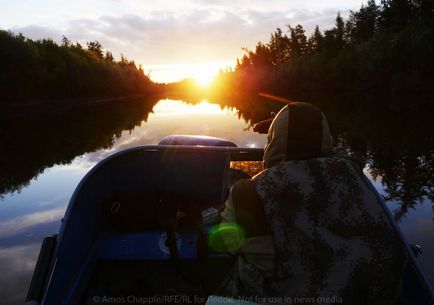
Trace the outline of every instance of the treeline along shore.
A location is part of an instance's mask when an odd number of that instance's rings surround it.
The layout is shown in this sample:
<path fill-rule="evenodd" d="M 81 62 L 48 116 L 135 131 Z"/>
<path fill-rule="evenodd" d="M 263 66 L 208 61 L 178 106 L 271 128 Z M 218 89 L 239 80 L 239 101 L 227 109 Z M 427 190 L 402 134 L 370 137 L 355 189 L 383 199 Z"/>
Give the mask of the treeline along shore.
<path fill-rule="evenodd" d="M 64 36 L 60 45 L 51 39 L 33 40 L 25 37 L 21 34 L 15 34 L 9 31 L 0 30 L 0 103 L 10 102 L 59 100 L 110 97 L 144 94 L 149 94 L 155 90 L 155 85 L 145 73 L 141 66 L 121 55 L 120 60 L 116 60 L 111 52 L 104 49 L 99 41 L 90 41 L 84 48 L 79 42 L 73 43 Z"/>
<path fill-rule="evenodd" d="M 60 44 L 50 39 L 34 40 L 0 29 L 0 104 L 10 101 L 20 104 L 24 101 L 81 101 L 84 105 L 87 98 L 91 103 L 96 98 L 112 98 L 182 91 L 195 95 L 219 97 L 226 100 L 239 97 L 245 94 L 255 95 L 261 91 L 293 99 L 313 102 L 325 96 L 348 94 L 375 96 L 376 104 L 379 96 L 387 96 L 383 102 L 394 106 L 417 107 L 406 97 L 417 95 L 417 100 L 432 105 L 434 92 L 434 0 L 383 0 L 378 4 L 373 0 L 368 0 L 359 10 L 352 12 L 346 20 L 338 12 L 333 29 L 322 30 L 317 26 L 311 35 L 307 35 L 302 25 L 288 26 L 284 29 L 277 28 L 266 43 L 258 42 L 254 50 L 245 49 L 245 55 L 237 61 L 236 66 L 221 72 L 210 89 L 206 91 L 186 80 L 175 84 L 157 84 L 152 82 L 141 66 L 123 56 L 118 60 L 97 41 L 88 42 L 85 47 L 77 42 L 73 43 L 64 36 Z M 240 107 L 254 106 L 251 99 L 246 99 Z M 398 103 L 394 97 L 402 98 Z"/>
<path fill-rule="evenodd" d="M 258 42 L 254 50 L 245 49 L 245 55 L 239 60 L 234 68 L 221 72 L 215 84 L 214 92 L 246 92 L 255 93 L 263 91 L 270 92 L 277 95 L 306 100 L 312 95 L 319 96 L 353 93 L 360 94 L 399 96 L 403 94 L 425 96 L 432 99 L 434 92 L 434 0 L 382 0 L 379 6 L 374 0 L 370 0 L 357 11 L 351 12 L 346 21 L 338 12 L 334 28 L 322 30 L 317 26 L 310 36 L 306 35 L 303 25 L 289 26 L 284 29 L 277 28 L 267 43 Z"/>

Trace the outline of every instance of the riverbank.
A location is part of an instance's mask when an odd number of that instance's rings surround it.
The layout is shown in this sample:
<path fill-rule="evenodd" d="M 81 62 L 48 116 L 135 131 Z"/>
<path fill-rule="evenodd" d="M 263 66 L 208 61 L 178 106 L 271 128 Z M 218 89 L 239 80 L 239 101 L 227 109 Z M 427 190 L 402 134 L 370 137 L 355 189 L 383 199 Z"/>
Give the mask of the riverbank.
<path fill-rule="evenodd" d="M 0 103 L 0 120 L 8 120 L 28 117 L 32 117 L 50 114 L 63 113 L 72 109 L 85 108 L 98 105 L 124 101 L 124 102 L 133 101 L 138 99 L 150 97 L 152 94 L 137 94 L 135 95 L 126 95 L 111 97 L 85 98 L 66 99 L 46 100 L 36 100 L 24 101 L 19 103 L 13 102 L 6 102 Z"/>

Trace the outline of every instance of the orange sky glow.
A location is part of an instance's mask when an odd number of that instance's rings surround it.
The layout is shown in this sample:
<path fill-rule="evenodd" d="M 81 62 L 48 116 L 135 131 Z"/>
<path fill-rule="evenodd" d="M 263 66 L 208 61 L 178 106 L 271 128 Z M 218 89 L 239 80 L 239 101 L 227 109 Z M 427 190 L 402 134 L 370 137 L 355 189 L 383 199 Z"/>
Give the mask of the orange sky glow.
<path fill-rule="evenodd" d="M 271 33 L 278 27 L 285 29 L 286 25 L 302 24 L 307 34 L 311 33 L 317 24 L 322 29 L 330 28 L 333 24 L 338 10 L 345 18 L 351 10 L 357 10 L 365 0 L 270 0 L 266 1 L 256 0 L 192 0 L 180 1 L 168 0 L 154 1 L 128 0 L 97 0 L 93 1 L 81 0 L 70 1 L 62 0 L 30 0 L 22 1 L 0 0 L 0 28 L 18 33 L 33 39 L 50 38 L 59 42 L 64 34 L 73 42 L 79 42 L 84 45 L 89 41 L 97 40 L 118 59 L 122 54 L 140 64 L 153 80 L 159 82 L 171 82 L 190 77 L 195 79 L 201 84 L 206 85 L 219 70 L 235 64 L 236 59 L 243 56 L 242 48 L 253 49 L 258 41 L 268 41 Z"/>

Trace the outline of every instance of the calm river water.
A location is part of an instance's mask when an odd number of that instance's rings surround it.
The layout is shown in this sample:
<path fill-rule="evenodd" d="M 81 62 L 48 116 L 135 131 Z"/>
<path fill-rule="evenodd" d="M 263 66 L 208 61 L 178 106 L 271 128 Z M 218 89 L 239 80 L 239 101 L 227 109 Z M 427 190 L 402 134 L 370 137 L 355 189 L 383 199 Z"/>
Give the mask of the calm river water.
<path fill-rule="evenodd" d="M 263 147 L 267 136 L 254 133 L 249 126 L 249 120 L 234 108 L 229 108 L 203 101 L 190 104 L 177 100 L 166 100 L 150 102 L 132 102 L 119 106 L 93 107 L 83 110 L 73 110 L 66 115 L 43 116 L 37 119 L 19 118 L 7 124 L 10 129 L 1 133 L 4 145 L 0 154 L 1 169 L 0 178 L 0 298 L 1 305 L 22 304 L 30 282 L 43 237 L 57 232 L 70 197 L 81 178 L 98 162 L 114 152 L 130 147 L 158 143 L 163 137 L 173 134 L 199 134 L 226 138 L 241 147 Z M 426 153 L 415 157 L 406 155 L 415 162 L 413 176 L 408 178 L 418 187 L 405 183 L 405 176 L 408 172 L 393 172 L 410 165 L 404 163 L 391 166 L 387 156 L 377 158 L 375 145 L 365 145 L 360 149 L 364 162 L 371 163 L 363 170 L 376 187 L 387 199 L 388 206 L 397 216 L 401 228 L 409 242 L 420 244 L 425 252 L 417 258 L 423 270 L 434 282 L 434 236 L 433 211 L 431 178 L 419 181 L 424 174 L 423 164 L 432 165 L 432 160 L 426 160 Z M 340 132 L 343 124 L 335 123 L 331 120 L 332 129 L 339 133 L 336 138 L 342 145 L 346 145 L 351 152 L 356 146 L 354 138 L 345 137 L 346 132 Z M 404 187 L 407 192 L 420 192 L 407 196 L 402 194 Z"/>

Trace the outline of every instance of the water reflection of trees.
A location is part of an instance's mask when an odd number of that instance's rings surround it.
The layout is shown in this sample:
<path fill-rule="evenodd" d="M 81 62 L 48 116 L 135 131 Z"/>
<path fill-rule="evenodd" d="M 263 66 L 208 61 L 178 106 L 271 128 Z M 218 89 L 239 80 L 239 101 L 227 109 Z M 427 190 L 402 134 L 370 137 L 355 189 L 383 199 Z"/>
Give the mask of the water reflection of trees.
<path fill-rule="evenodd" d="M 124 130 L 131 130 L 146 120 L 157 100 L 134 99 L 136 100 L 111 102 L 61 111 L 57 111 L 35 116 L 24 116 L 0 120 L 0 134 L 3 144 L 0 153 L 0 194 L 13 191 L 18 191 L 46 169 L 56 164 L 68 164 L 77 156 L 103 148 L 109 148 Z"/>
<path fill-rule="evenodd" d="M 333 133 L 337 136 L 339 144 L 349 149 L 354 158 L 365 164 L 369 164 L 371 175 L 385 186 L 385 200 L 396 202 L 399 207 L 395 212 L 395 217 L 399 220 L 405 216 L 409 210 L 413 208 L 425 198 L 434 203 L 434 136 L 430 127 L 431 123 L 432 110 L 429 102 L 415 101 L 416 98 L 408 101 L 408 107 L 397 109 L 383 108 L 379 107 L 375 100 L 371 100 L 367 105 L 361 101 L 352 104 L 351 111 L 337 107 L 323 106 L 333 128 Z M 418 109 L 410 109 L 413 102 L 425 106 Z"/>
<path fill-rule="evenodd" d="M 363 164 L 370 164 L 370 174 L 385 186 L 385 199 L 397 202 L 400 208 L 394 213 L 398 220 L 403 217 L 425 197 L 434 202 L 434 136 L 431 129 L 431 117 L 432 109 L 423 107 L 418 110 L 404 108 L 396 109 L 380 109 L 375 100 L 337 99 L 312 99 L 307 100 L 320 106 L 328 118 L 336 143 L 349 151 L 354 159 Z M 21 118 L 2 122 L 0 134 L 4 144 L 0 153 L 0 193 L 19 190 L 45 169 L 56 164 L 65 164 L 71 162 L 75 157 L 98 149 L 110 147 L 123 130 L 131 130 L 147 118 L 157 100 L 137 100 L 126 102 L 118 102 L 79 109 L 73 109 L 64 113 Z M 185 100 L 189 103 L 196 104 L 207 98 L 209 102 L 220 104 L 222 108 L 226 107 L 237 109 L 239 118 L 244 120 L 249 124 L 268 118 L 271 111 L 277 112 L 284 104 L 272 103 L 260 97 L 231 93 L 230 95 L 210 96 L 182 96 L 172 95 L 171 98 Z"/>

